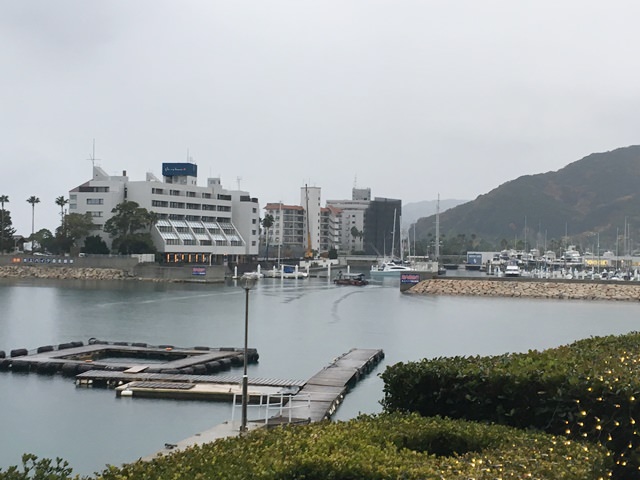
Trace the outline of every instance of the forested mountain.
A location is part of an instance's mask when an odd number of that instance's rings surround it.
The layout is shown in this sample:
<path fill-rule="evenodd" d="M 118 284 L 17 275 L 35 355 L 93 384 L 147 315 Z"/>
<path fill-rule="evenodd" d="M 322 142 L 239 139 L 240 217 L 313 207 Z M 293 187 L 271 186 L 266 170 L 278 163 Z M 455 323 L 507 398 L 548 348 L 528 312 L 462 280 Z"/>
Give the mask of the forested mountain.
<path fill-rule="evenodd" d="M 473 238 L 474 245 L 492 245 L 499 248 L 526 240 L 528 246 L 550 246 L 570 243 L 589 248 L 599 239 L 601 248 L 613 250 L 619 248 L 622 255 L 623 244 L 628 245 L 627 250 L 632 250 L 636 241 L 640 240 L 640 146 L 632 146 L 603 153 L 594 153 L 559 170 L 542 174 L 523 176 L 502 185 L 474 200 L 455 207 L 440 214 L 440 236 Z M 435 232 L 435 215 L 417 220 L 416 237 L 421 240 L 432 239 Z"/>
<path fill-rule="evenodd" d="M 438 201 L 436 200 L 425 200 L 425 201 L 403 204 L 402 207 L 402 224 L 403 228 L 407 228 L 421 218 L 435 215 Z M 468 202 L 468 200 L 446 199 L 440 199 L 440 212 L 443 212 L 458 205 Z"/>

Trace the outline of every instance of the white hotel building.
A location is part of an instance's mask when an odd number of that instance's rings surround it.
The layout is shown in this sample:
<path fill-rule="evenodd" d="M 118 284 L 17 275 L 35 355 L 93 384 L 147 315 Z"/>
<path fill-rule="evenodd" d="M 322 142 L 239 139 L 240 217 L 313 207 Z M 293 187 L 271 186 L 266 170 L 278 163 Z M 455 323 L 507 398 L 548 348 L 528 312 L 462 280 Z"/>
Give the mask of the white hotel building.
<path fill-rule="evenodd" d="M 125 171 L 122 176 L 110 176 L 102 168 L 93 166 L 93 179 L 69 191 L 69 213 L 91 213 L 97 230 L 91 233 L 99 235 L 111 246 L 111 238 L 101 230 L 105 222 L 112 217 L 112 208 L 124 201 L 134 201 L 144 208 L 157 214 L 158 221 L 151 229 L 151 235 L 158 252 L 163 253 L 168 263 L 179 262 L 214 264 L 239 263 L 248 261 L 258 255 L 259 227 L 259 211 L 258 200 L 244 191 L 230 191 L 222 188 L 219 178 L 208 178 L 206 187 L 197 185 L 197 165 L 190 163 L 163 163 L 163 182 L 148 172 L 145 181 L 130 181 Z"/>

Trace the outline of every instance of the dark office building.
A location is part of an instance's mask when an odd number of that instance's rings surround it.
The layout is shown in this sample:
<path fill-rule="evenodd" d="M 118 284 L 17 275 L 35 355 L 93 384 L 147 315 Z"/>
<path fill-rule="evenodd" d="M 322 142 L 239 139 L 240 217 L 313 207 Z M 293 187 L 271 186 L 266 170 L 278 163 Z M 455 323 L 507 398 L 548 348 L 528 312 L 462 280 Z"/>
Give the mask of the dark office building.
<path fill-rule="evenodd" d="M 400 219 L 402 212 L 402 204 L 401 200 L 376 197 L 370 204 L 365 213 L 364 224 L 364 250 L 367 255 L 390 256 L 392 253 L 399 258 L 400 254 Z M 394 224 L 395 226 L 395 237 L 394 234 Z"/>

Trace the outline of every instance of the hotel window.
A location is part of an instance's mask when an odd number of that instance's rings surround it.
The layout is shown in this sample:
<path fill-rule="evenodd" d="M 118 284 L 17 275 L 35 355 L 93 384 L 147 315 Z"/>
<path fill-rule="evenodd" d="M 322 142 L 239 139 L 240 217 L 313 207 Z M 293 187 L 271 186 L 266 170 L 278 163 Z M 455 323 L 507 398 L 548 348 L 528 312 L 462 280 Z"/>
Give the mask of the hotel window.
<path fill-rule="evenodd" d="M 70 201 L 76 201 L 77 199 L 77 195 L 75 194 L 71 194 L 69 198 Z"/>
<path fill-rule="evenodd" d="M 91 211 L 87 213 L 90 213 L 92 217 L 102 217 L 103 212 L 101 211 Z"/>
<path fill-rule="evenodd" d="M 87 198 L 85 202 L 89 205 L 102 205 L 104 200 L 101 198 Z"/>

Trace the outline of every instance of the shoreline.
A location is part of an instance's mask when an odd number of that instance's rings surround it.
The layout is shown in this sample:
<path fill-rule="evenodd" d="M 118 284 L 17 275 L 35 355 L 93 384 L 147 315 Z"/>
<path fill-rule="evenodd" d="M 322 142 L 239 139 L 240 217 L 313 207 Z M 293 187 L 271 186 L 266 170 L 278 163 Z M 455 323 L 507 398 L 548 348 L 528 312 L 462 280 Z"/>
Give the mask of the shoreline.
<path fill-rule="evenodd" d="M 183 278 L 157 277 L 146 277 L 134 275 L 124 270 L 116 268 L 84 267 L 77 267 L 63 266 L 49 267 L 14 265 L 8 266 L 0 266 L 0 279 L 31 279 L 54 280 L 79 280 L 102 281 L 133 281 L 152 282 L 175 283 L 224 283 L 224 279 L 208 281 L 204 280 Z"/>
<path fill-rule="evenodd" d="M 0 266 L 0 278 L 20 278 L 24 279 L 31 278 L 59 280 L 129 280 L 138 278 L 127 274 L 124 270 L 113 268 L 90 268 L 61 266 L 57 267 L 41 267 L 17 265 Z"/>
<path fill-rule="evenodd" d="M 518 279 L 500 280 L 460 278 L 452 279 L 437 278 L 422 281 L 410 289 L 406 293 L 421 295 L 476 296 L 550 299 L 622 301 L 640 301 L 640 283 L 618 282 L 564 281 L 534 280 Z"/>

